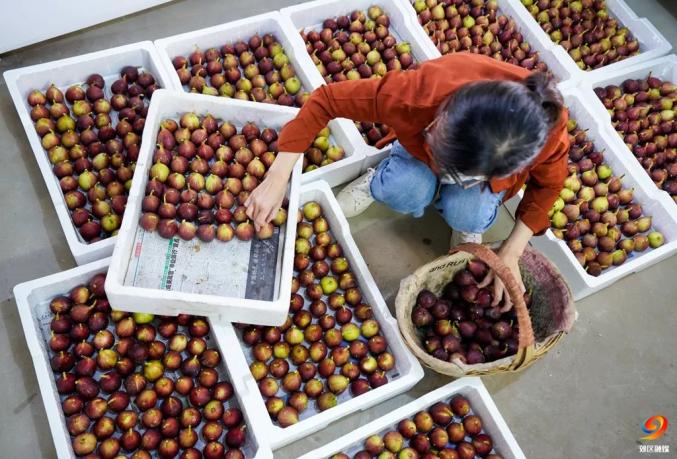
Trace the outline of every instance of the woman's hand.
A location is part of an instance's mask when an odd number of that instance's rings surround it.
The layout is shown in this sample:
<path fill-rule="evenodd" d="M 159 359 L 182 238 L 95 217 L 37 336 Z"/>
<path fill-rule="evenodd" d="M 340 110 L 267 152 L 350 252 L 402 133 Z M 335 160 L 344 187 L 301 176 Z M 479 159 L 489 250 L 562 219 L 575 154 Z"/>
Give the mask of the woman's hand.
<path fill-rule="evenodd" d="M 257 232 L 264 225 L 273 219 L 282 205 L 284 198 L 288 181 L 283 177 L 276 175 L 268 175 L 251 193 L 245 203 L 247 216 L 252 220 Z"/>
<path fill-rule="evenodd" d="M 521 220 L 517 220 L 510 236 L 506 239 L 497 253 L 499 257 L 508 268 L 517 282 L 518 286 L 522 293 L 526 291 L 519 268 L 519 260 L 527 244 L 533 233 Z M 492 307 L 498 305 L 502 300 L 504 305 L 501 309 L 501 312 L 509 311 L 513 306 L 509 293 L 501 280 L 491 270 L 479 285 L 479 287 L 485 287 L 494 282 L 493 289 L 493 298 Z"/>
<path fill-rule="evenodd" d="M 257 231 L 264 225 L 273 219 L 282 205 L 285 195 L 289 177 L 295 163 L 299 159 L 299 154 L 293 153 L 278 153 L 277 156 L 264 180 L 253 190 L 244 204 L 247 209 L 246 214 L 252 220 Z"/>
<path fill-rule="evenodd" d="M 513 308 L 513 304 L 510 295 L 502 281 L 495 275 L 493 271 L 490 271 L 485 278 L 479 285 L 479 287 L 487 287 L 493 280 L 493 287 L 492 291 L 493 299 L 491 306 L 495 307 L 503 300 L 503 305 L 499 311 L 506 312 Z M 511 273 L 516 280 L 522 293 L 526 291 L 519 268 L 519 255 L 508 252 L 503 252 L 499 249 L 498 256 L 509 269 Z"/>

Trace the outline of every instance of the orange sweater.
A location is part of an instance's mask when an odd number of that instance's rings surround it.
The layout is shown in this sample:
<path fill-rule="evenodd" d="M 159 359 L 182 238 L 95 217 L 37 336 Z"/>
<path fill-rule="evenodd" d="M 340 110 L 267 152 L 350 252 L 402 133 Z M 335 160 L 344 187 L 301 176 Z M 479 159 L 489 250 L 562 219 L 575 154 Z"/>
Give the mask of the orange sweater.
<path fill-rule="evenodd" d="M 481 55 L 466 53 L 454 53 L 422 63 L 416 70 L 389 72 L 383 78 L 348 81 L 325 85 L 315 90 L 295 118 L 282 129 L 278 142 L 279 152 L 302 152 L 308 148 L 315 136 L 331 119 L 341 117 L 357 121 L 385 123 L 392 128 L 391 134 L 380 141 L 379 147 L 397 138 L 407 151 L 430 166 L 432 170 L 437 170 L 431 152 L 421 132 L 434 118 L 441 103 L 465 83 L 481 80 L 520 80 L 530 74 L 528 70 Z M 569 143 L 566 127 L 568 116 L 566 110 L 551 132 L 545 146 L 534 161 L 525 169 L 506 178 L 490 180 L 492 192 L 506 191 L 504 200 L 511 198 L 527 183 L 526 191 L 516 214 L 535 234 L 539 234 L 549 227 L 548 212 L 559 194 L 567 174 Z"/>

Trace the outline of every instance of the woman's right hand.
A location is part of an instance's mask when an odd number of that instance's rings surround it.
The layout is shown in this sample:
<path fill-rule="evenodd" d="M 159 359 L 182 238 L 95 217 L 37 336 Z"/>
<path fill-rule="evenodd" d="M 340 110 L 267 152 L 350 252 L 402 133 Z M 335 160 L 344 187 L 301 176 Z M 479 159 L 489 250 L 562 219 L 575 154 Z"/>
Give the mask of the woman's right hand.
<path fill-rule="evenodd" d="M 273 219 L 282 205 L 285 196 L 288 180 L 280 174 L 269 174 L 251 193 L 245 203 L 247 216 L 252 220 L 257 231 L 264 225 Z"/>
<path fill-rule="evenodd" d="M 274 218 L 281 207 L 284 199 L 290 175 L 295 163 L 299 158 L 300 154 L 296 153 L 278 153 L 276 158 L 264 179 L 251 193 L 249 197 L 244 204 L 247 209 L 246 214 L 252 220 L 257 231 L 264 225 L 269 222 Z"/>

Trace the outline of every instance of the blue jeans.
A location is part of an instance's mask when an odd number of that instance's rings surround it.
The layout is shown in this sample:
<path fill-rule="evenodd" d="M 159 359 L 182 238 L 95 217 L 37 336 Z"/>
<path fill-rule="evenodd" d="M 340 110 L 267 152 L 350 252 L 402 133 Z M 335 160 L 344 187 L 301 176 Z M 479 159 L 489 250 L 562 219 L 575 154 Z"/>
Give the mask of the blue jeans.
<path fill-rule="evenodd" d="M 399 143 L 395 142 L 388 157 L 380 163 L 370 185 L 372 194 L 376 201 L 385 204 L 395 211 L 421 218 L 426 207 L 431 204 L 436 197 L 439 183 L 438 178 L 426 164 L 412 156 Z M 484 233 L 495 221 L 505 192 L 493 193 L 488 186 L 477 185 L 467 189 L 455 184 L 442 184 L 439 188 L 439 196 L 433 203 L 451 228 L 458 231 L 473 233 Z"/>

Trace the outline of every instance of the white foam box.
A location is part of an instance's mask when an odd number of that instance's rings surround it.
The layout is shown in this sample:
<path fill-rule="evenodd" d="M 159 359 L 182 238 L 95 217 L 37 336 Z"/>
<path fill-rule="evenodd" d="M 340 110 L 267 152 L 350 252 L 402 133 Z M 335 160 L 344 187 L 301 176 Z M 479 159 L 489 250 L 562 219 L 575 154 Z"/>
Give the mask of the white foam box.
<path fill-rule="evenodd" d="M 323 215 L 328 221 L 331 233 L 343 249 L 344 255 L 348 260 L 356 277 L 366 303 L 371 305 L 374 315 L 388 343 L 388 351 L 396 358 L 396 367 L 387 374 L 389 383 L 354 398 L 346 391 L 338 397 L 339 403 L 331 409 L 321 412 L 309 409 L 302 413 L 297 424 L 284 428 L 275 425 L 268 415 L 264 400 L 260 395 L 248 406 L 249 410 L 260 413 L 260 418 L 266 417 L 263 425 L 254 425 L 253 429 L 262 429 L 274 450 L 305 437 L 324 428 L 331 423 L 345 416 L 375 405 L 406 391 L 415 385 L 424 375 L 420 364 L 406 346 L 401 336 L 395 319 L 391 314 L 375 282 L 350 233 L 349 226 L 330 188 L 325 182 L 318 181 L 301 187 L 300 206 L 310 201 L 317 201 L 323 209 Z M 225 344 L 231 351 L 227 357 L 231 368 L 237 371 L 238 377 L 234 377 L 233 384 L 242 386 L 240 390 L 258 394 L 258 386 L 249 370 L 249 364 L 252 360 L 251 350 L 240 341 L 238 333 L 231 324 L 225 324 L 224 329 Z"/>
<path fill-rule="evenodd" d="M 60 0 L 48 4 L 44 4 L 38 9 L 32 2 L 23 2 L 13 3 L 7 11 L 6 21 L 0 31 L 0 54 L 72 32 L 165 3 L 170 0 L 122 0 L 97 4 L 95 8 L 88 0 Z M 31 27 L 27 24 L 39 24 L 39 27 Z"/>
<path fill-rule="evenodd" d="M 524 9 L 519 0 L 497 0 L 499 15 L 504 15 L 510 19 L 513 19 L 525 41 L 529 43 L 532 49 L 538 52 L 539 59 L 544 62 L 561 83 L 563 83 L 567 86 L 575 86 L 576 82 L 570 69 L 562 63 L 558 56 L 553 53 L 554 44 L 545 36 L 546 40 L 536 32 L 541 31 L 536 23 L 536 29 L 529 19 L 529 14 Z M 441 55 L 430 38 L 426 34 L 418 22 L 415 11 L 413 7 L 413 1 L 407 0 L 398 0 L 407 4 L 407 8 L 413 13 L 413 20 L 417 27 L 420 28 L 430 45 L 430 58 L 437 58 Z"/>
<path fill-rule="evenodd" d="M 627 79 L 644 79 L 651 75 L 657 78 L 677 84 L 677 55 L 673 54 L 613 71 L 600 73 L 585 80 L 580 88 L 589 102 L 590 109 L 596 112 L 598 118 L 613 130 L 611 123 L 611 117 L 607 110 L 594 92 L 594 88 L 612 85 L 620 85 Z M 658 188 L 653 182 L 631 151 L 627 147 L 621 137 L 614 132 L 614 141 L 617 153 L 629 166 L 636 166 L 640 172 L 639 178 L 648 189 L 652 186 L 672 200 L 667 193 Z M 677 213 L 677 205 L 673 202 L 672 212 Z"/>
<path fill-rule="evenodd" d="M 639 54 L 594 70 L 586 71 L 580 69 L 564 48 L 554 43 L 519 0 L 507 0 L 519 8 L 524 21 L 528 23 L 536 36 L 543 42 L 548 41 L 553 44 L 552 52 L 554 56 L 567 70 L 575 80 L 579 83 L 585 79 L 660 57 L 670 52 L 672 45 L 656 28 L 647 18 L 639 18 L 623 0 L 606 0 L 609 16 L 615 18 L 623 26 L 627 27 L 640 43 L 640 50 Z"/>
<path fill-rule="evenodd" d="M 594 110 L 590 110 L 590 96 L 577 89 L 570 88 L 562 91 L 571 118 L 576 120 L 580 128 L 587 130 L 587 137 L 594 143 L 596 151 L 604 151 L 605 162 L 612 168 L 614 175 L 622 176 L 623 188 L 634 188 L 634 201 L 641 205 L 645 216 L 651 216 L 653 229 L 662 232 L 666 241 L 664 245 L 656 249 L 649 248 L 641 253 L 633 252 L 622 265 L 605 269 L 600 276 L 595 277 L 588 274 L 578 262 L 565 242 L 555 237 L 549 228 L 544 235 L 532 237 L 531 244 L 543 253 L 556 264 L 568 283 L 574 295 L 575 300 L 579 300 L 608 286 L 628 275 L 642 270 L 674 254 L 677 250 L 677 213 L 672 210 L 672 199 L 665 193 L 658 190 L 652 182 L 646 184 L 646 173 L 636 161 L 629 161 L 626 155 L 631 155 L 623 145 L 624 152 L 615 140 L 619 137 Z M 522 190 L 515 197 L 506 202 L 506 206 L 513 216 L 523 194 Z"/>
<path fill-rule="evenodd" d="M 171 61 L 177 55 L 188 56 L 196 47 L 205 50 L 211 47 L 219 48 L 225 44 L 241 40 L 247 41 L 252 35 L 272 33 L 282 45 L 302 83 L 303 89 L 309 91 L 317 87 L 316 70 L 305 49 L 292 44 L 297 40 L 297 33 L 287 18 L 277 12 L 271 12 L 216 26 L 156 40 L 155 45 L 170 78 L 172 87 L 177 90 L 186 90 L 180 82 Z M 325 180 L 334 186 L 347 182 L 358 176 L 361 171 L 364 155 L 353 140 L 354 133 L 347 120 L 337 119 L 329 124 L 335 143 L 346 151 L 346 155 L 343 160 L 302 175 L 302 184 L 320 179 Z"/>
<path fill-rule="evenodd" d="M 146 41 L 56 61 L 5 71 L 4 77 L 11 96 L 20 118 L 54 206 L 69 247 L 77 264 L 83 264 L 111 255 L 117 238 L 113 237 L 92 243 L 85 242 L 73 224 L 60 187 L 58 178 L 53 174 L 47 152 L 42 148 L 40 136 L 35 132 L 34 124 L 30 116 L 31 108 L 26 99 L 29 93 L 35 89 L 45 90 L 51 82 L 63 91 L 73 84 L 81 84 L 91 73 L 100 73 L 106 81 L 106 97 L 110 98 L 110 84 L 118 78 L 121 68 L 126 65 L 138 66 L 152 73 L 161 87 L 168 87 L 170 82 L 166 72 L 151 41 Z M 115 120 L 114 112 L 110 116 Z"/>
<path fill-rule="evenodd" d="M 379 5 L 390 18 L 390 31 L 397 41 L 410 43 L 415 62 L 421 62 L 431 58 L 430 41 L 420 26 L 415 21 L 412 8 L 408 6 L 406 0 L 384 0 L 380 1 L 366 0 L 318 0 L 307 2 L 281 9 L 281 13 L 292 23 L 296 36 L 294 43 L 297 49 L 296 54 L 307 53 L 304 43 L 299 34 L 300 30 L 320 30 L 323 20 L 350 13 L 355 10 L 365 11 L 372 5 Z M 362 173 L 369 167 L 374 167 L 389 154 L 391 145 L 378 149 L 368 145 L 354 125 L 351 125 L 353 143 L 360 145 L 365 157 L 362 167 Z M 326 83 L 308 56 L 312 69 L 314 88 Z"/>
<path fill-rule="evenodd" d="M 149 170 L 152 165 L 156 137 L 161 121 L 166 118 L 178 119 L 183 113 L 194 112 L 200 115 L 212 114 L 217 119 L 230 121 L 239 129 L 250 120 L 261 127 L 279 128 L 295 116 L 296 110 L 289 107 L 253 103 L 201 95 L 159 90 L 154 94 L 146 122 L 140 154 L 117 243 L 113 254 L 105 288 L 111 304 L 119 310 L 175 315 L 182 312 L 190 314 L 203 315 L 222 320 L 245 321 L 258 324 L 274 325 L 283 323 L 287 313 L 294 252 L 295 224 L 286 224 L 279 230 L 279 246 L 272 248 L 272 255 L 260 251 L 261 257 L 277 258 L 265 272 L 256 268 L 261 266 L 254 244 L 265 251 L 277 237 L 264 241 L 243 242 L 235 238 L 227 243 L 217 240 L 205 243 L 196 238 L 186 244 L 176 236 L 171 240 L 163 239 L 156 233 L 147 233 L 138 226 Z M 292 173 L 288 195 L 290 209 L 298 207 L 301 164 L 300 157 Z M 259 282 L 274 286 L 271 300 L 245 299 L 246 289 L 255 288 Z M 163 280 L 152 278 L 152 272 L 158 271 Z M 153 249 L 143 252 L 143 244 Z M 273 271 L 276 279 L 269 279 Z M 172 252 L 174 257 L 163 254 Z M 151 274 L 144 277 L 144 271 Z"/>
<path fill-rule="evenodd" d="M 471 412 L 481 418 L 484 431 L 492 438 L 495 451 L 505 459 L 525 459 L 525 456 L 479 377 L 464 377 L 437 389 L 339 438 L 324 446 L 304 455 L 299 459 L 319 459 L 328 458 L 335 454 L 342 452 L 351 456 L 361 450 L 364 440 L 374 434 L 382 435 L 391 430 L 397 430 L 397 425 L 400 420 L 413 418 L 416 413 L 426 409 L 438 402 L 447 402 L 456 395 L 460 395 L 468 399 L 471 406 Z"/>
<path fill-rule="evenodd" d="M 46 341 L 50 335 L 50 325 L 52 314 L 49 308 L 49 303 L 53 297 L 66 293 L 73 287 L 87 283 L 90 278 L 99 273 L 105 273 L 111 259 L 107 258 L 42 278 L 20 284 L 13 288 L 24 333 L 33 363 L 57 455 L 61 459 L 76 457 L 71 446 L 71 438 L 66 426 L 66 419 L 61 407 L 62 398 L 58 392 L 50 365 L 50 352 Z M 261 459 L 273 458 L 272 453 L 265 437 L 260 435 L 256 429 L 248 428 L 244 452 L 246 456 Z M 243 413 L 248 427 L 262 423 L 261 415 L 248 409 L 257 393 L 246 392 L 246 388 L 236 389 L 237 403 Z M 209 337 L 214 338 L 223 357 L 228 355 L 220 329 L 212 325 Z M 232 383 L 235 377 L 232 373 L 228 363 L 224 359 L 218 369 L 220 376 L 225 377 Z"/>

